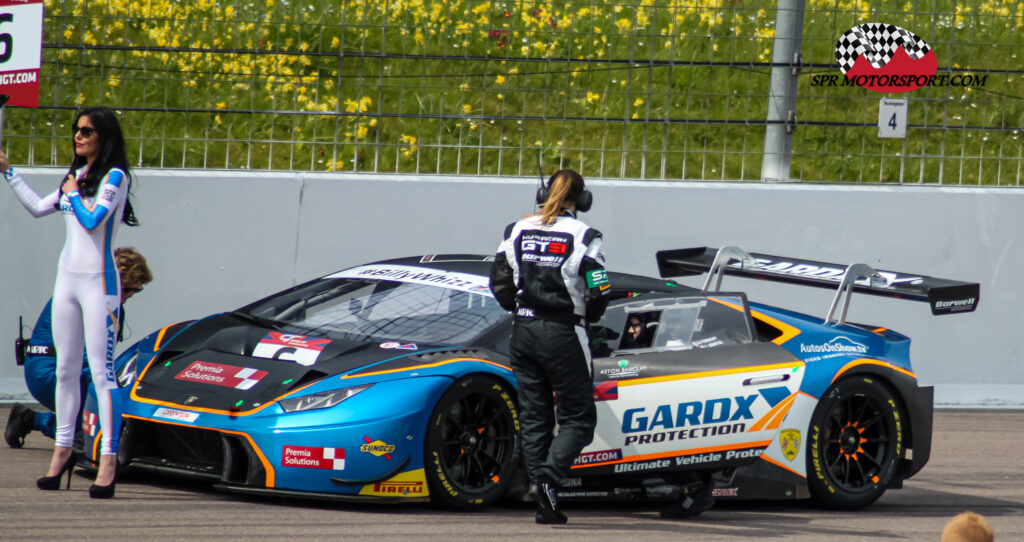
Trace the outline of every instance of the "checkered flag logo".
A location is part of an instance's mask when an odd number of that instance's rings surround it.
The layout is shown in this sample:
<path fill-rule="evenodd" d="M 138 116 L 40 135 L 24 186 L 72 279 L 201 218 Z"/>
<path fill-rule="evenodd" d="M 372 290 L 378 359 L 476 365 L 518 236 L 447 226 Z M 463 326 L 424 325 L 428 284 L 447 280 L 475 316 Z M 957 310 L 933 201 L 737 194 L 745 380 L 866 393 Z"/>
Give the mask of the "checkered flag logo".
<path fill-rule="evenodd" d="M 836 47 L 836 59 L 844 75 L 852 68 L 859 57 L 863 55 L 874 69 L 880 69 L 892 59 L 897 49 L 901 46 L 911 59 L 917 60 L 923 58 L 930 50 L 929 45 L 913 33 L 897 26 L 883 23 L 866 23 L 849 29 L 838 41 Z"/>

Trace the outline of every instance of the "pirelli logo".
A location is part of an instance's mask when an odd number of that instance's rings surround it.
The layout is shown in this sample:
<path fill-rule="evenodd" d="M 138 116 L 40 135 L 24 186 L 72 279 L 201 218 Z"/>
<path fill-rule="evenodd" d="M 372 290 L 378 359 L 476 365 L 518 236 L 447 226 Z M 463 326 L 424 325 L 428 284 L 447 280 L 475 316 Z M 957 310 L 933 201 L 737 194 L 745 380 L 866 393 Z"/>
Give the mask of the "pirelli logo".
<path fill-rule="evenodd" d="M 424 496 L 424 483 L 420 481 L 399 482 L 395 481 L 388 481 L 386 482 L 379 482 L 374 485 L 373 491 L 378 494 L 389 495 L 401 495 L 405 496 L 409 495 L 420 496 Z"/>

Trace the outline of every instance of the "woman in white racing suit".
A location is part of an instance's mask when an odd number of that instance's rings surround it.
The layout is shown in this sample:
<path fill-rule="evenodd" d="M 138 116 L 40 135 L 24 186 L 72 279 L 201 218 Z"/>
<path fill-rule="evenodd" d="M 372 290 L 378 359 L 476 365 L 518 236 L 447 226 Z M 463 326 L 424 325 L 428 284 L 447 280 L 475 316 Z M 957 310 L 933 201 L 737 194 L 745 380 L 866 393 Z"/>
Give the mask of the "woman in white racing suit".
<path fill-rule="evenodd" d="M 100 427 L 102 432 L 99 470 L 89 493 L 92 498 L 109 498 L 113 496 L 121 411 L 113 367 L 121 295 L 119 277 L 113 254 L 119 222 L 134 226 L 138 223 L 128 197 L 131 179 L 129 175 L 123 135 L 116 115 L 108 107 L 95 107 L 82 110 L 76 117 L 73 126 L 74 157 L 69 172 L 58 190 L 42 198 L 12 168 L 6 155 L 0 152 L 0 170 L 23 206 L 36 218 L 60 211 L 64 216 L 67 237 L 59 258 L 52 303 L 53 338 L 57 353 L 56 430 L 54 451 L 47 475 L 37 480 L 39 489 L 58 489 L 64 473 L 68 474 L 68 486 L 76 459 L 72 450 L 76 421 L 81 402 L 79 380 L 84 349 L 87 355 L 98 402 Z"/>

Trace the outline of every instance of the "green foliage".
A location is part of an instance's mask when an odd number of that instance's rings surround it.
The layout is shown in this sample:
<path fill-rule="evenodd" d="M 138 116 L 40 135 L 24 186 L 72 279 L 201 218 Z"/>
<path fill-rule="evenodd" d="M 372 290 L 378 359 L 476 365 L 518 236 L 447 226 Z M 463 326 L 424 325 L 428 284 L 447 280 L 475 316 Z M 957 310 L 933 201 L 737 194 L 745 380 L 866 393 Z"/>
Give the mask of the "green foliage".
<path fill-rule="evenodd" d="M 236 0 L 47 0 L 39 110 L 7 109 L 4 143 L 15 162 L 65 164 L 70 154 L 69 124 L 78 105 L 103 103 L 121 111 L 132 157 L 140 166 L 527 175 L 535 173 L 538 151 L 546 168 L 573 167 L 592 177 L 736 180 L 760 179 L 775 11 L 774 3 L 757 0 L 637 0 L 621 3 L 514 0 Z M 827 66 L 805 69 L 799 80 L 798 125 L 794 135 L 793 177 L 810 181 L 944 183 L 1018 185 L 1021 179 L 1020 132 L 1008 128 L 1024 126 L 1020 73 L 989 74 L 984 86 L 927 88 L 910 93 L 910 128 L 906 141 L 876 138 L 879 95 L 857 87 L 811 87 L 811 75 L 833 72 L 835 40 L 850 27 L 866 22 L 888 22 L 914 31 L 934 47 L 941 68 L 970 73 L 982 68 L 1019 69 L 1024 6 L 1015 0 L 923 1 L 809 0 L 806 5 L 802 51 L 805 63 Z"/>

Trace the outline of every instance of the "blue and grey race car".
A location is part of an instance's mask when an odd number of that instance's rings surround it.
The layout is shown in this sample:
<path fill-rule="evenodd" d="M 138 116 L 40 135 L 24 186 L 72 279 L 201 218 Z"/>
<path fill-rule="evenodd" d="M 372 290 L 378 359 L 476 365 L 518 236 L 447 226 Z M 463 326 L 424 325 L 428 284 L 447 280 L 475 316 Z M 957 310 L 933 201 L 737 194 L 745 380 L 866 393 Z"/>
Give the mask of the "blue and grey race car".
<path fill-rule="evenodd" d="M 347 269 L 307 282 L 235 310 L 165 327 L 131 346 L 117 360 L 124 410 L 119 458 L 121 466 L 204 479 L 225 490 L 377 501 L 429 500 L 450 508 L 475 509 L 528 492 L 519 454 L 516 381 L 509 364 L 508 343 L 513 320 L 491 296 L 488 285 L 489 256 L 436 255 L 383 261 Z M 978 284 L 850 266 L 748 253 L 730 247 L 671 250 L 657 253 L 661 278 L 612 273 L 613 299 L 603 319 L 590 327 L 598 423 L 594 441 L 581 453 L 559 492 L 562 499 L 620 499 L 683 500 L 701 480 L 713 480 L 716 498 L 786 499 L 811 497 L 826 507 L 853 509 L 867 506 L 920 470 L 930 457 L 933 388 L 919 386 L 909 360 L 909 338 L 892 330 L 845 321 L 853 291 L 930 303 L 933 314 L 970 312 L 978 305 Z M 807 315 L 748 300 L 744 293 L 718 291 L 724 273 L 836 289 L 836 298 L 826 317 Z M 83 419 L 85 460 L 98 460 L 95 404 L 89 401 Z M 709 273 L 703 289 L 678 285 L 672 278 Z"/>

